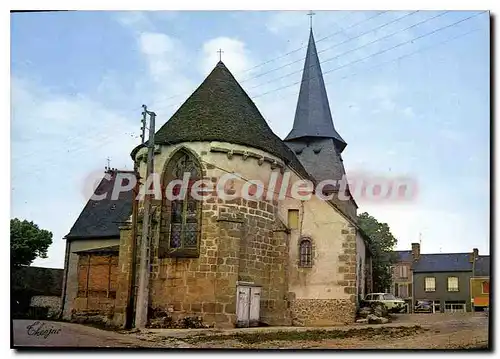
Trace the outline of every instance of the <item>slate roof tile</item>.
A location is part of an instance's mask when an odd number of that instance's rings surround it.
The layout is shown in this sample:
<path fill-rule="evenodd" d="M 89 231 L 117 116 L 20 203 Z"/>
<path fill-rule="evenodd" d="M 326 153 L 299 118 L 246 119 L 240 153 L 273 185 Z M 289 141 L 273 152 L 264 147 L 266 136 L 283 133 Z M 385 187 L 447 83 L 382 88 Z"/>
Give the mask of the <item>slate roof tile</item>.
<path fill-rule="evenodd" d="M 75 239 L 113 237 L 119 237 L 119 226 L 129 218 L 132 212 L 132 208 L 133 190 L 126 191 L 122 191 L 116 200 L 111 199 L 112 193 L 116 178 L 117 173 L 134 173 L 131 171 L 111 171 L 107 173 L 111 175 L 110 181 L 103 177 L 94 193 L 97 195 L 107 193 L 106 197 L 101 200 L 97 200 L 89 199 L 89 200 L 76 221 L 70 231 L 66 236 L 67 239 Z"/>

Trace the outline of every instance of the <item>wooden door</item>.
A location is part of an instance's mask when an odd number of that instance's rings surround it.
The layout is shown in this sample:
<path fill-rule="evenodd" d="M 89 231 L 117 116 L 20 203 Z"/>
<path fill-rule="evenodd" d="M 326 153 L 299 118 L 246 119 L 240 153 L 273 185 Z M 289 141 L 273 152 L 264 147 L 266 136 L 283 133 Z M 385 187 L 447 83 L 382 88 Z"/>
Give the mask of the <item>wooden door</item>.
<path fill-rule="evenodd" d="M 237 318 L 237 322 L 236 327 L 249 327 L 250 301 L 250 287 L 244 286 L 237 286 L 237 299 L 236 308 Z"/>
<path fill-rule="evenodd" d="M 250 302 L 249 325 L 252 326 L 258 326 L 260 321 L 260 307 L 261 291 L 261 287 L 251 287 L 250 294 Z"/>

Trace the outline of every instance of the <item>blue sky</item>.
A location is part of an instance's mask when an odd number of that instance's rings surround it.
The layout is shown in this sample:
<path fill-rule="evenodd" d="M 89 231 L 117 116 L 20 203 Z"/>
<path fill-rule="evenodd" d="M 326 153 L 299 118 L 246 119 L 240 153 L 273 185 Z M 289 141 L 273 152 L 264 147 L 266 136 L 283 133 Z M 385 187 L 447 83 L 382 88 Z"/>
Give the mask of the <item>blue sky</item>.
<path fill-rule="evenodd" d="M 26 218 L 53 232 L 54 243 L 49 250 L 49 258 L 36 260 L 35 265 L 63 267 L 64 236 L 77 218 L 87 200 L 82 189 L 85 179 L 102 173 L 108 156 L 113 167 L 132 169 L 130 151 L 138 142 L 142 103 L 155 111 L 159 128 L 214 67 L 218 59 L 217 49 L 223 48 L 222 59 L 254 100 L 275 133 L 283 139 L 291 129 L 301 73 L 309 33 L 307 12 L 83 12 L 72 12 L 11 14 L 11 21 L 11 171 L 11 217 Z M 348 144 L 342 156 L 347 172 L 363 171 L 379 176 L 412 176 L 419 184 L 419 196 L 409 204 L 377 204 L 358 201 L 360 212 L 366 211 L 388 224 L 398 239 L 398 249 L 409 249 L 410 243 L 422 238 L 422 252 L 463 252 L 478 247 L 480 253 L 489 253 L 489 78 L 489 18 L 487 12 L 461 22 L 479 12 L 428 12 L 316 11 L 313 27 L 336 128 Z"/>

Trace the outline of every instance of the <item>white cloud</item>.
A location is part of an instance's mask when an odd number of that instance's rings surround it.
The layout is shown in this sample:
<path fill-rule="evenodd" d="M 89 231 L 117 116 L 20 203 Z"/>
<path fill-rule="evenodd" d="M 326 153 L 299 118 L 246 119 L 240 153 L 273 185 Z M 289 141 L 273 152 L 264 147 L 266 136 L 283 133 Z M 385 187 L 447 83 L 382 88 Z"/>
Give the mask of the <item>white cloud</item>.
<path fill-rule="evenodd" d="M 162 33 L 157 33 L 145 32 L 140 34 L 139 42 L 141 51 L 147 55 L 163 55 L 174 50 L 174 41 L 168 36 Z"/>
<path fill-rule="evenodd" d="M 134 134 L 138 132 L 139 124 L 134 125 L 127 119 L 88 97 L 83 95 L 73 96 L 51 92 L 40 85 L 14 76 L 11 80 L 12 94 L 12 216 L 30 220 L 53 232 L 53 243 L 48 252 L 49 259 L 37 259 L 34 264 L 48 266 L 63 267 L 65 241 L 61 238 L 68 233 L 87 200 L 83 191 L 83 180 L 91 173 L 97 170 L 103 174 L 107 156 L 111 158 L 113 167 L 133 169 L 129 153 L 139 142 Z"/>
<path fill-rule="evenodd" d="M 238 40 L 233 38 L 225 37 L 219 37 L 207 41 L 202 45 L 203 52 L 201 64 L 201 71 L 206 76 L 215 66 L 219 60 L 219 49 L 222 49 L 222 60 L 235 77 L 240 79 L 243 72 L 253 66 L 254 64 L 251 58 L 251 55 L 244 42 Z"/>

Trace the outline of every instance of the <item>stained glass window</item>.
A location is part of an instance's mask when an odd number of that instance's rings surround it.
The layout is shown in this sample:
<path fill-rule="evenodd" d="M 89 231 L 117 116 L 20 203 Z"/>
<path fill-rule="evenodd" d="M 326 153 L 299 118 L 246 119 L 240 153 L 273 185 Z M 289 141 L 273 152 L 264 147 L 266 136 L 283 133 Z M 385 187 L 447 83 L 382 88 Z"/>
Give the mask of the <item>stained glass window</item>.
<path fill-rule="evenodd" d="M 312 265 L 312 244 L 310 240 L 308 239 L 302 239 L 300 243 L 300 259 L 299 263 L 300 267 L 311 267 Z"/>
<path fill-rule="evenodd" d="M 189 173 L 189 184 L 182 198 L 177 199 L 170 202 L 169 245 L 170 249 L 175 249 L 180 250 L 185 249 L 189 250 L 198 248 L 200 213 L 200 202 L 193 198 L 192 199 L 191 190 L 193 183 L 200 179 L 200 171 L 198 166 L 194 159 L 188 154 L 182 152 L 174 158 L 172 160 L 167 169 L 167 174 L 168 180 L 172 180 L 183 179 L 185 174 Z"/>

